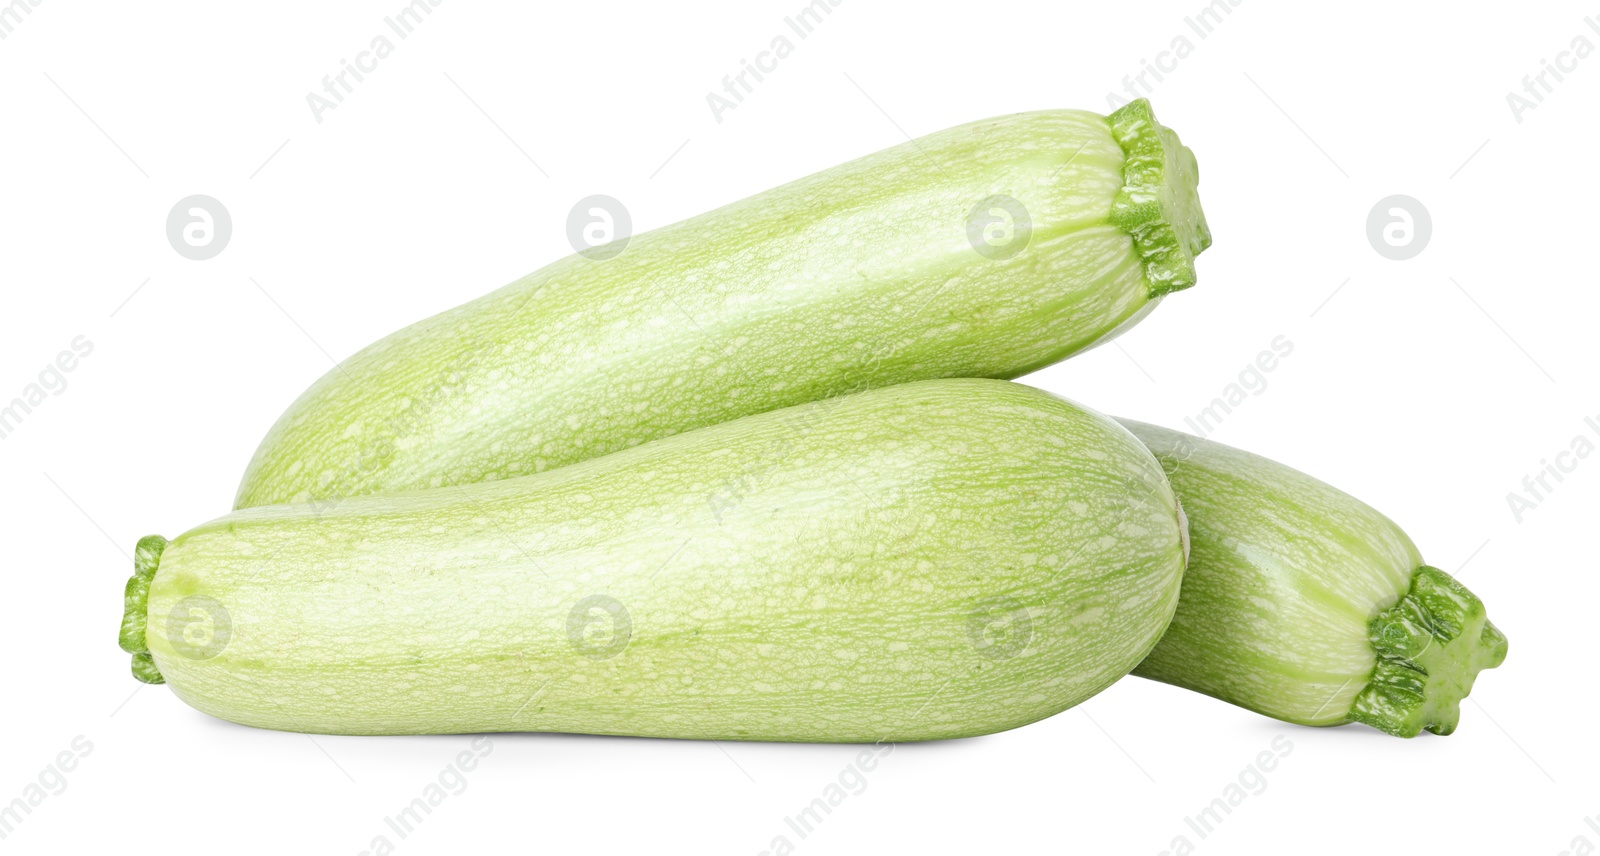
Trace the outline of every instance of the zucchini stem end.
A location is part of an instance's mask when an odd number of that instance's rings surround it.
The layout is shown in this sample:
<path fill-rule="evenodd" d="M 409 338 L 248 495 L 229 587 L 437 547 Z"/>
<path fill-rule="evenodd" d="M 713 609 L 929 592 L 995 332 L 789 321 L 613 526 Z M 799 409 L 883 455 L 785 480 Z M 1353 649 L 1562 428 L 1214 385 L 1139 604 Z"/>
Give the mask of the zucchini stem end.
<path fill-rule="evenodd" d="M 1124 152 L 1123 186 L 1114 199 L 1109 221 L 1129 234 L 1141 259 L 1151 299 L 1195 285 L 1194 258 L 1211 245 L 1211 234 L 1198 198 L 1198 166 L 1192 151 L 1181 143 L 1177 134 L 1157 121 L 1147 99 L 1137 99 L 1107 116 L 1113 136 Z"/>
<path fill-rule="evenodd" d="M 1364 723 L 1396 736 L 1412 737 L 1424 730 L 1444 736 L 1453 732 L 1459 721 L 1461 701 L 1469 695 L 1479 671 L 1499 666 L 1507 655 L 1508 643 L 1504 634 L 1488 619 L 1482 601 L 1444 571 L 1424 565 L 1413 574 L 1410 589 L 1393 607 L 1378 614 L 1369 625 L 1369 639 L 1380 659 L 1367 685 L 1358 695 L 1347 719 Z"/>
<path fill-rule="evenodd" d="M 149 590 L 161 556 L 168 542 L 163 536 L 151 535 L 140 539 L 136 546 L 134 560 L 134 573 L 127 581 L 124 593 L 124 610 L 119 637 L 120 648 L 132 655 L 132 672 L 135 678 L 145 683 L 158 684 L 164 680 L 149 651 L 146 639 L 148 620 L 148 602 Z"/>

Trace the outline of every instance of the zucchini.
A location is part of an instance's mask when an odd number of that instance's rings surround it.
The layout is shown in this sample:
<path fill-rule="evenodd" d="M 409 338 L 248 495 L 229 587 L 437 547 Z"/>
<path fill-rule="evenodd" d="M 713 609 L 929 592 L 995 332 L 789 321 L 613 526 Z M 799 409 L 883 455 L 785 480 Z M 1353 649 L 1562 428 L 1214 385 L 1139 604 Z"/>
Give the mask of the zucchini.
<path fill-rule="evenodd" d="M 1176 431 L 1120 419 L 1161 461 L 1188 517 L 1191 550 L 1179 606 L 1167 634 L 1133 674 L 1192 689 L 1284 721 L 1317 727 L 1359 721 L 1396 736 L 1412 737 L 1424 730 L 1443 735 L 1457 728 L 1460 701 L 1470 693 L 1478 672 L 1503 663 L 1508 640 L 1487 618 L 1483 602 L 1445 572 L 1425 564 L 1414 543 L 1396 524 L 1359 500 L 1305 474 L 1256 455 Z"/>
<path fill-rule="evenodd" d="M 1017 727 L 1078 704 L 1126 674 L 1156 643 L 1176 605 L 1184 560 L 1180 511 L 1157 461 L 1115 421 L 1038 390 L 998 380 L 958 379 L 905 384 L 745 417 L 541 474 L 464 486 L 236 511 L 167 541 L 154 536 L 140 543 L 121 639 L 142 679 L 167 682 L 185 702 L 211 715 L 254 726 L 320 733 L 361 734 L 550 731 L 719 739 L 869 742 L 961 737 Z"/>
<path fill-rule="evenodd" d="M 671 226 L 635 236 L 612 258 L 614 246 L 565 258 L 479 299 L 396 332 L 352 356 L 314 384 L 278 419 L 253 456 L 236 495 L 236 509 L 467 483 L 532 474 L 738 417 L 862 389 L 941 377 L 1013 378 L 1109 339 L 1144 316 L 1163 295 L 1194 284 L 1193 257 L 1211 243 L 1197 195 L 1193 154 L 1138 100 L 1109 115 L 1058 110 L 1011 115 L 949 129 L 830 169 Z"/>

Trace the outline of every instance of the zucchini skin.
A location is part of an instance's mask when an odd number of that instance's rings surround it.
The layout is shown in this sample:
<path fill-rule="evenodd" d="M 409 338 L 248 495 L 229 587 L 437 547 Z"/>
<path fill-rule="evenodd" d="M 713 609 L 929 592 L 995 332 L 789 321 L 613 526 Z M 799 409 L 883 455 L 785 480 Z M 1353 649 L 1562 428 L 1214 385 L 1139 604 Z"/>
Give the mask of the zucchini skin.
<path fill-rule="evenodd" d="M 253 726 L 318 733 L 371 734 L 542 731 L 742 740 L 872 742 L 972 736 L 1017 727 L 1076 705 L 1126 674 L 1156 644 L 1176 605 L 1184 561 L 1179 508 L 1157 461 L 1115 421 L 1038 390 L 1000 380 L 964 379 L 910 383 L 742 418 L 543 474 L 475 485 L 238 511 L 181 534 L 144 560 L 146 600 L 124 624 L 124 647 L 146 647 L 154 668 L 186 703 L 215 716 Z"/>
<path fill-rule="evenodd" d="M 1387 517 L 1351 496 L 1294 469 L 1253 454 L 1171 429 L 1120 419 L 1161 460 L 1189 521 L 1190 554 L 1179 608 L 1165 636 L 1134 674 L 1192 689 L 1284 721 L 1317 727 L 1360 721 L 1396 736 L 1412 737 L 1424 730 L 1449 735 L 1459 722 L 1459 702 L 1468 695 L 1480 670 L 1499 666 L 1506 656 L 1507 638 L 1489 621 L 1481 601 L 1447 574 L 1425 564 L 1411 538 Z"/>
<path fill-rule="evenodd" d="M 1195 190 L 1198 178 L 1193 154 L 1138 100 L 1108 117 L 1069 109 L 1017 114 L 959 126 L 844 164 L 673 225 L 635 236 L 616 258 L 567 257 L 474 301 L 400 330 L 352 356 L 315 383 L 281 416 L 257 449 L 238 488 L 235 508 L 315 501 L 529 475 L 733 418 L 864 389 L 940 377 L 1014 378 L 1103 342 L 1143 317 L 1164 294 L 1194 284 L 1193 258 L 1211 242 Z M 973 226 L 993 227 L 1004 252 L 984 254 L 976 249 Z M 996 195 L 1016 200 L 1027 215 L 1006 225 Z M 1011 242 L 1029 232 L 1018 252 Z"/>

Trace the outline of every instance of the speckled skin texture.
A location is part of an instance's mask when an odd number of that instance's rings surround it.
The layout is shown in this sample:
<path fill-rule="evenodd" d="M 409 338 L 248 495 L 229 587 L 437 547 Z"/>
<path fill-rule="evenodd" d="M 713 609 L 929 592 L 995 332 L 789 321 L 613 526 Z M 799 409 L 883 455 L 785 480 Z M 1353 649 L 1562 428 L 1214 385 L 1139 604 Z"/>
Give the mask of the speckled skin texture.
<path fill-rule="evenodd" d="M 161 557 L 149 591 L 149 649 L 172 690 L 197 709 L 240 723 L 309 732 L 368 734 L 535 730 L 698 738 L 799 741 L 919 740 L 989 733 L 1037 721 L 1090 697 L 1129 671 L 1156 643 L 1176 607 L 1183 560 L 1177 504 L 1156 460 L 1116 422 L 1038 390 L 999 380 L 915 382 L 748 417 L 538 475 L 475 485 L 234 512 L 171 540 Z M 228 615 L 227 644 L 196 659 L 173 645 L 170 615 L 196 595 L 222 605 Z"/>
<path fill-rule="evenodd" d="M 674 225 L 635 236 L 615 259 L 570 256 L 472 302 L 394 333 L 354 355 L 314 384 L 275 423 L 249 464 L 235 500 L 238 508 L 468 483 L 538 473 L 709 424 L 856 390 L 939 377 L 1013 378 L 1085 349 L 1139 318 L 1173 282 L 1152 283 L 1128 230 L 1112 224 L 1113 206 L 1124 185 L 1124 155 L 1105 118 L 1094 113 L 1059 110 L 1011 115 L 957 127 L 842 165 Z M 1178 261 L 1198 252 L 1204 225 L 1193 191 L 1193 159 L 1170 132 L 1148 120 L 1131 126 L 1170 147 L 1175 180 L 1188 183 L 1166 194 L 1140 184 L 1143 207 L 1123 215 L 1157 217 L 1163 204 L 1180 209 L 1189 241 Z M 999 194 L 1022 204 L 1032 234 L 1017 254 L 993 259 L 974 250 L 967 224 L 979 202 Z"/>
<path fill-rule="evenodd" d="M 1368 635 L 1371 620 L 1406 594 L 1423 559 L 1408 536 L 1384 515 L 1346 493 L 1294 469 L 1250 453 L 1165 428 L 1127 420 L 1119 420 L 1149 447 L 1166 469 L 1188 517 L 1191 551 L 1180 606 L 1166 635 L 1134 674 L 1194 689 L 1280 719 L 1307 725 L 1343 724 L 1379 661 Z"/>

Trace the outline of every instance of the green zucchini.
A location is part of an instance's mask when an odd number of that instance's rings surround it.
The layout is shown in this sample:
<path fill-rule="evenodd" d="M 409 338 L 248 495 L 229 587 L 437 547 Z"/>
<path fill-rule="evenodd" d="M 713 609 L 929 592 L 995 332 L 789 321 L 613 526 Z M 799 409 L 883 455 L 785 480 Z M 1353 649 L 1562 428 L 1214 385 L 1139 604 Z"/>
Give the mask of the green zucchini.
<path fill-rule="evenodd" d="M 537 475 L 464 486 L 236 511 L 173 538 L 141 541 L 121 638 L 143 680 L 166 681 L 187 704 L 223 719 L 268 728 L 343 734 L 551 731 L 720 739 L 867 742 L 961 737 L 1021 726 L 1079 703 L 1127 673 L 1156 643 L 1176 606 L 1184 559 L 1182 516 L 1158 462 L 1116 422 L 1038 390 L 1000 380 L 958 379 L 909 383 L 745 417 Z"/>
<path fill-rule="evenodd" d="M 1483 603 L 1447 573 L 1426 564 L 1410 538 L 1388 518 L 1349 495 L 1282 464 L 1208 440 L 1130 420 L 1121 420 L 1161 461 L 1188 517 L 1191 549 L 1179 607 L 1165 636 L 1134 674 L 1196 690 L 1281 720 L 1315 727 L 1359 721 L 1400 737 L 1452 733 L 1459 721 L 1459 707 L 1481 670 L 1499 666 L 1506 656 L 1507 639 L 1487 618 Z"/>
<path fill-rule="evenodd" d="M 1105 341 L 1141 318 L 1165 294 L 1194 284 L 1193 258 L 1211 242 L 1196 192 L 1194 155 L 1138 100 L 1107 116 L 1068 109 L 1018 114 L 956 127 L 856 160 L 679 223 L 630 238 L 623 249 L 570 256 L 474 301 L 396 332 L 354 355 L 320 379 L 282 415 L 258 448 L 238 489 L 235 508 L 315 501 L 532 474 L 733 418 L 871 387 L 942 377 L 1014 378 Z"/>

